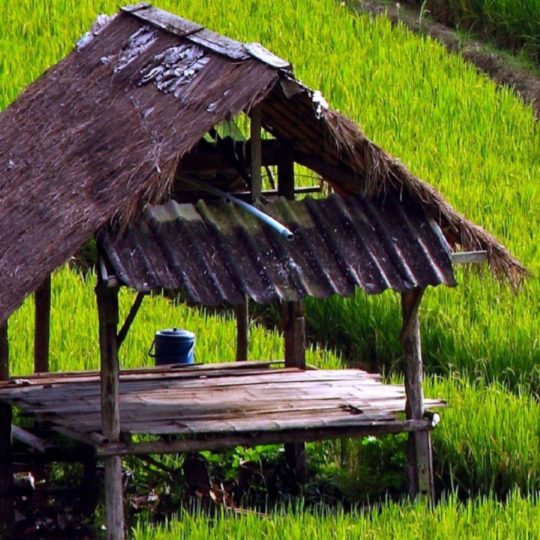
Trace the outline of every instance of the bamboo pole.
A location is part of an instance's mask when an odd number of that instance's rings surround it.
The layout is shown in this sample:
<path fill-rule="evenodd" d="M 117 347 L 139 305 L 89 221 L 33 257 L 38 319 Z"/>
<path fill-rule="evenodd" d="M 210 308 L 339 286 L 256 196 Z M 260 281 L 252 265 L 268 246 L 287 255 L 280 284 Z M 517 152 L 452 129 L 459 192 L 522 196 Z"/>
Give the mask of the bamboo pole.
<path fill-rule="evenodd" d="M 103 435 L 110 443 L 120 443 L 119 386 L 119 365 L 117 351 L 118 295 L 117 288 L 110 287 L 99 277 L 96 292 L 99 321 L 99 332 L 101 367 L 101 410 Z M 125 533 L 121 458 L 117 456 L 109 456 L 104 459 L 105 471 L 106 519 L 107 535 L 107 540 L 125 540 Z"/>
<path fill-rule="evenodd" d="M 35 292 L 34 296 L 35 308 L 35 322 L 34 345 L 34 372 L 37 373 L 49 372 L 49 352 L 50 330 L 51 294 L 51 276 L 49 275 Z"/>
<path fill-rule="evenodd" d="M 129 312 L 124 323 L 119 332 L 117 338 L 117 350 L 120 348 L 127 335 L 132 324 L 141 306 L 145 296 L 145 293 L 139 292 L 136 297 L 135 301 L 131 307 Z"/>
<path fill-rule="evenodd" d="M 403 325 L 400 336 L 401 345 L 404 351 L 406 363 L 405 375 L 406 403 L 406 418 L 413 420 L 420 420 L 424 418 L 423 373 L 420 327 L 418 311 L 424 290 L 416 287 L 401 294 Z M 409 434 L 407 457 L 407 472 L 410 496 L 414 498 L 419 495 L 434 499 L 434 483 L 430 430 L 425 430 Z"/>
<path fill-rule="evenodd" d="M 251 168 L 250 172 L 251 182 L 251 190 L 250 199 L 252 204 L 257 205 L 260 201 L 262 194 L 262 180 L 261 176 L 262 158 L 262 140 L 261 136 L 262 126 L 262 117 L 260 105 L 256 105 L 250 112 L 250 146 Z M 249 345 L 249 300 L 246 294 L 244 300 L 240 305 L 235 306 L 236 326 L 237 330 L 236 349 L 236 361 L 244 361 L 248 360 Z"/>
<path fill-rule="evenodd" d="M 250 117 L 250 137 L 251 143 L 250 147 L 251 157 L 251 186 L 252 202 L 256 204 L 260 202 L 262 190 L 261 172 L 262 160 L 262 147 L 261 140 L 262 120 L 261 109 L 259 105 L 257 105 L 251 110 Z"/>
<path fill-rule="evenodd" d="M 0 403 L 0 537 L 7 533 L 14 523 L 14 507 L 10 492 L 13 484 L 11 439 L 12 407 L 5 403 Z M 8 329 L 8 324 L 6 321 L 0 328 L 0 380 L 8 380 L 10 375 L 9 370 L 9 352 Z"/>

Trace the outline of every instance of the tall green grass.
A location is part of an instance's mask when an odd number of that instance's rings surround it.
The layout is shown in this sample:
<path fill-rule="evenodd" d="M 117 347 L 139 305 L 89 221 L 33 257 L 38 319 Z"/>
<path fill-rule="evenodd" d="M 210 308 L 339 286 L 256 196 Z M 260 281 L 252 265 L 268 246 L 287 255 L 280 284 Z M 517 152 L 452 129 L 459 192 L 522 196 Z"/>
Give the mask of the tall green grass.
<path fill-rule="evenodd" d="M 510 392 L 500 384 L 483 385 L 463 379 L 428 377 L 425 384 L 426 395 L 447 400 L 448 407 L 438 410 L 442 420 L 432 433 L 436 493 L 454 492 L 461 497 L 475 497 L 490 494 L 504 499 L 514 488 L 524 493 L 540 493 L 540 456 L 538 452 L 540 445 L 540 404 L 527 393 Z M 331 484 L 338 485 L 347 500 L 367 502 L 386 496 L 396 497 L 406 491 L 404 468 L 407 437 L 391 435 L 379 440 L 373 438 L 326 443 L 326 458 L 321 465 L 321 472 L 332 479 Z M 403 382 L 401 378 L 393 378 L 394 382 Z"/>
<path fill-rule="evenodd" d="M 159 295 L 145 298 L 141 308 L 120 351 L 121 366 L 125 368 L 151 365 L 153 361 L 148 352 L 156 330 L 180 326 L 196 333 L 196 359 L 205 362 L 216 362 L 231 361 L 235 359 L 235 321 L 232 313 L 216 315 L 175 303 Z M 50 370 L 57 371 L 99 369 L 98 332 L 97 312 L 94 292 L 95 274 L 84 276 L 67 268 L 63 268 L 53 275 L 52 286 L 51 319 Z M 33 301 L 29 298 L 9 320 L 11 371 L 18 376 L 33 372 L 33 338 L 34 310 Z M 283 358 L 283 339 L 278 333 L 269 331 L 257 323 L 251 327 L 249 355 L 251 359 L 264 360 Z M 343 367 L 339 357 L 329 351 L 312 347 L 307 352 L 307 362 L 330 368 Z M 125 318 L 135 297 L 133 292 L 123 288 L 120 295 L 120 325 Z"/>
<path fill-rule="evenodd" d="M 540 392 L 540 343 L 534 329 L 540 327 L 540 313 L 537 308 L 538 285 L 536 277 L 517 293 L 502 286 L 486 273 L 482 278 L 470 272 L 458 271 L 457 276 L 460 283 L 457 290 L 443 287 L 427 289 L 420 311 L 424 362 L 427 373 L 443 375 L 460 374 L 474 380 L 480 378 L 489 383 L 498 381 L 514 389 L 525 387 L 535 394 Z M 334 298 L 324 301 L 308 301 L 308 312 L 312 331 L 323 343 L 342 351 L 344 359 L 389 372 L 399 372 L 403 366 L 403 358 L 398 338 L 401 320 L 399 295 L 390 293 L 373 298 L 359 292 L 352 298 L 343 300 Z"/>
<path fill-rule="evenodd" d="M 540 506 L 536 497 L 523 498 L 516 492 L 511 495 L 506 502 L 500 502 L 488 497 L 462 503 L 452 496 L 432 509 L 426 504 L 405 504 L 387 503 L 370 512 L 357 511 L 350 513 L 331 511 L 297 512 L 287 508 L 272 513 L 267 517 L 260 517 L 254 514 L 237 514 L 222 512 L 211 518 L 203 513 L 181 513 L 178 519 L 168 524 L 152 527 L 142 523 L 133 530 L 133 540 L 160 540 L 173 539 L 205 540 L 212 538 L 245 539 L 249 538 L 298 540 L 317 539 L 373 539 L 377 538 L 438 540 L 455 538 L 466 539 L 538 539 L 538 524 L 540 520 Z"/>
<path fill-rule="evenodd" d="M 394 29 L 386 19 L 355 16 L 347 8 L 329 0 L 254 1 L 222 0 L 185 1 L 162 0 L 159 5 L 241 40 L 259 41 L 294 63 L 297 75 L 308 84 L 322 90 L 333 105 L 360 122 L 368 136 L 400 158 L 416 173 L 442 190 L 453 204 L 497 235 L 537 274 L 540 269 L 538 241 L 540 197 L 540 130 L 531 113 L 508 89 L 501 90 L 457 57 L 448 55 L 442 47 L 425 38 L 418 38 L 400 26 Z M 428 290 L 422 312 L 426 364 L 433 373 L 466 375 L 466 380 L 447 379 L 428 383 L 429 394 L 448 398 L 450 404 L 433 436 L 441 486 L 458 488 L 461 493 L 506 493 L 515 485 L 524 490 L 539 490 L 538 437 L 539 404 L 520 389 L 538 391 L 540 282 L 535 276 L 518 296 L 486 277 L 459 271 L 459 289 Z M 431 512 L 425 507 L 389 504 L 373 514 L 337 515 L 274 515 L 266 521 L 250 516 L 209 520 L 197 515 L 172 525 L 172 530 L 138 528 L 136 538 L 278 537 L 408 537 L 431 538 L 474 537 L 534 537 L 539 516 L 537 499 L 521 499 L 516 493 L 505 506 L 489 498 L 460 505 L 453 500 Z M 66 54 L 99 12 L 115 12 L 117 3 L 110 0 L 5 0 L 0 3 L 0 109 L 6 106 L 42 71 Z M 399 367 L 399 307 L 396 294 L 388 293 L 373 299 L 361 294 L 349 299 L 309 303 L 310 321 L 318 336 L 347 352 L 343 360 L 331 353 L 312 350 L 307 360 L 321 366 L 336 367 L 347 361 L 373 362 L 386 367 Z M 97 368 L 97 333 L 92 276 L 84 280 L 63 269 L 53 279 L 51 368 L 67 370 Z M 233 359 L 234 324 L 229 316 L 212 316 L 157 298 L 147 299 L 122 350 L 123 366 L 148 364 L 147 351 L 155 329 L 181 325 L 197 332 L 199 357 L 205 361 Z M 31 372 L 32 304 L 28 302 L 9 321 L 15 373 Z M 253 330 L 252 357 L 264 359 L 282 356 L 280 336 L 257 327 Z M 134 295 L 123 291 L 121 301 L 124 315 Z M 513 393 L 494 381 L 502 381 Z"/>
<path fill-rule="evenodd" d="M 495 493 L 502 496 L 516 486 L 525 492 L 540 490 L 540 430 L 540 406 L 535 399 L 524 393 L 517 395 L 511 393 L 499 384 L 485 385 L 452 378 L 427 378 L 426 393 L 431 396 L 447 399 L 449 407 L 440 412 L 443 420 L 434 432 L 434 450 L 439 488 L 456 489 L 462 494 Z M 120 352 L 122 367 L 136 367 L 152 364 L 152 359 L 147 355 L 155 330 L 174 326 L 187 328 L 195 332 L 197 337 L 197 358 L 205 362 L 234 360 L 235 322 L 230 314 L 214 315 L 157 296 L 146 298 Z M 53 276 L 51 326 L 51 370 L 98 369 L 97 330 L 97 317 L 94 294 L 95 276 L 89 273 L 86 277 L 64 267 Z M 26 301 L 10 320 L 11 361 L 14 374 L 23 375 L 32 371 L 33 335 L 31 331 L 34 313 L 32 301 Z M 352 481 L 343 483 L 350 499 L 362 499 L 366 471 L 364 465 L 365 447 L 354 441 L 349 446 L 345 475 Z M 278 333 L 269 331 L 259 325 L 254 325 L 251 332 L 250 358 L 263 360 L 281 358 L 283 353 L 283 339 Z M 344 366 L 343 361 L 330 351 L 311 347 L 307 355 L 308 362 L 318 367 L 339 369 Z M 135 297 L 133 292 L 123 289 L 120 296 L 121 320 L 125 317 Z M 333 449 L 327 457 L 337 465 L 343 465 L 340 446 L 333 445 Z M 389 467 L 394 466 L 396 475 L 402 475 L 403 458 L 394 459 L 390 457 Z M 400 447 L 390 446 L 390 452 Z M 65 323 L 68 313 L 70 324 Z"/>
<path fill-rule="evenodd" d="M 360 122 L 369 137 L 403 160 L 415 173 L 437 186 L 458 209 L 496 234 L 536 275 L 517 297 L 488 278 L 459 274 L 460 286 L 456 291 L 429 291 L 424 306 L 426 363 L 431 370 L 441 374 L 451 369 L 490 380 L 502 378 L 514 387 L 526 382 L 537 392 L 540 343 L 536 336 L 540 319 L 535 306 L 540 305 L 539 257 L 540 191 L 537 184 L 540 173 L 540 130 L 529 109 L 508 89 L 500 89 L 456 56 L 448 55 L 440 45 L 410 33 L 404 27 L 393 28 L 386 19 L 354 15 L 344 6 L 329 0 L 279 1 L 274 2 L 207 0 L 201 2 L 164 0 L 158 4 L 241 40 L 259 41 L 294 63 L 299 78 L 322 91 L 333 105 Z M 110 0 L 44 0 L 24 1 L 6 0 L 0 4 L 0 108 L 6 106 L 32 80 L 71 49 L 79 35 L 88 28 L 97 12 L 114 12 L 117 4 Z M 360 294 L 351 302 L 332 301 L 318 305 L 310 304 L 312 326 L 317 332 L 328 334 L 334 343 L 353 343 L 352 349 L 361 361 L 396 362 L 399 353 L 395 345 L 395 299 L 389 293 L 373 301 Z"/>
<path fill-rule="evenodd" d="M 448 407 L 440 411 L 442 421 L 433 432 L 433 443 L 436 474 L 439 490 L 456 490 L 462 495 L 473 495 L 493 493 L 499 496 L 506 494 L 517 486 L 524 493 L 540 492 L 540 406 L 537 400 L 522 391 L 516 395 L 497 383 L 487 386 L 462 380 L 430 378 L 426 382 L 426 395 L 447 399 Z"/>
<path fill-rule="evenodd" d="M 438 19 L 457 27 L 483 36 L 495 41 L 501 45 L 515 50 L 524 49 L 529 56 L 540 62 L 540 1 L 536 0 L 405 0 L 419 6 L 431 13 Z"/>

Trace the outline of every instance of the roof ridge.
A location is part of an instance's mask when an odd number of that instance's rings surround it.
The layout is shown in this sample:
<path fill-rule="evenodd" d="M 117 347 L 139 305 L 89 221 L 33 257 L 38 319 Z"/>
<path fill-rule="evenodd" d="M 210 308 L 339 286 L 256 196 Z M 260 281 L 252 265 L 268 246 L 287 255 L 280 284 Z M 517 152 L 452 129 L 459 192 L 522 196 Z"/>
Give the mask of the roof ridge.
<path fill-rule="evenodd" d="M 276 69 L 284 69 L 291 72 L 291 64 L 273 53 L 257 42 L 246 43 L 235 40 L 207 28 L 197 23 L 156 7 L 149 3 L 144 2 L 137 4 L 120 7 L 121 11 L 153 25 L 160 29 L 189 40 L 205 48 L 234 60 L 243 60 L 254 59 Z"/>

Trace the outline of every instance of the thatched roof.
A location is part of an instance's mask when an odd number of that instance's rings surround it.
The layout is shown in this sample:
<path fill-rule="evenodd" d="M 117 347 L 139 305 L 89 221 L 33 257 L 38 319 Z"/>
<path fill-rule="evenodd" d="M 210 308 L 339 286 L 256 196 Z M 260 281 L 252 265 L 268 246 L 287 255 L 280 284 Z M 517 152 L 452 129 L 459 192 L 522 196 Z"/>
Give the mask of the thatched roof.
<path fill-rule="evenodd" d="M 4 320 L 47 275 L 78 251 L 82 244 L 104 225 L 119 215 L 126 223 L 147 203 L 163 200 L 170 188 L 181 160 L 212 127 L 261 103 L 264 128 L 292 145 L 296 159 L 319 173 L 341 193 L 361 193 L 369 197 L 395 191 L 404 199 L 422 206 L 424 211 L 439 223 L 451 245 L 467 249 L 487 249 L 492 269 L 516 282 L 525 269 L 494 238 L 453 210 L 435 190 L 412 175 L 405 167 L 368 140 L 354 123 L 328 108 L 321 96 L 296 81 L 288 64 L 257 45 L 234 42 L 187 21 L 146 6 L 138 6 L 108 19 L 81 40 L 75 50 L 24 91 L 0 116 L 0 322 Z"/>

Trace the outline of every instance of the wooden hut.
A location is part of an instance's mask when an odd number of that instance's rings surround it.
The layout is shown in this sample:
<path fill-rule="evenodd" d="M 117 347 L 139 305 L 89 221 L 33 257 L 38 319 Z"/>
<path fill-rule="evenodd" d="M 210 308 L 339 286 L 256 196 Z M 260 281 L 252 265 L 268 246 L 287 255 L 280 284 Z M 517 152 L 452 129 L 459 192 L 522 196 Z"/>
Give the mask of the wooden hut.
<path fill-rule="evenodd" d="M 60 433 L 82 442 L 105 463 L 108 537 L 123 538 L 122 455 L 192 451 L 266 442 L 283 442 L 301 477 L 304 441 L 351 435 L 410 432 L 409 480 L 411 493 L 433 494 L 430 434 L 434 418 L 425 415 L 425 408 L 441 402 L 423 400 L 418 308 L 426 286 L 454 285 L 453 262 L 486 259 L 494 272 L 516 283 L 526 271 L 495 238 L 453 210 L 436 190 L 415 177 L 398 161 L 369 141 L 352 121 L 329 108 L 324 98 L 295 79 L 291 65 L 255 43 L 240 43 L 146 4 L 123 8 L 116 16 L 100 18 L 71 54 L 49 70 L 0 115 L 0 379 L 0 480 L 4 496 L 10 484 L 11 405 L 16 405 Z M 375 376 L 359 370 L 328 371 L 305 368 L 304 296 L 352 295 L 357 287 L 372 295 L 391 288 L 401 294 L 403 323 L 401 338 L 407 364 L 405 388 L 384 384 Z M 145 293 L 157 290 L 174 290 L 196 305 L 235 305 L 238 330 L 238 363 L 184 367 L 120 370 L 119 349 Z M 95 235 L 99 251 L 97 298 L 100 332 L 101 372 L 47 374 L 51 274 Z M 247 300 L 281 305 L 284 334 L 284 368 L 247 361 Z M 35 373 L 23 379 L 9 378 L 7 319 L 29 293 L 36 293 Z M 301 188 L 295 184 L 295 163 L 308 168 L 335 192 L 327 198 L 306 196 L 319 188 Z M 118 329 L 118 288 L 126 284 L 140 293 L 125 323 Z M 245 114 L 246 137 L 227 137 L 219 126 Z M 36 449 L 46 451 L 42 440 L 16 426 L 12 434 Z M 153 442 L 132 442 L 131 434 L 155 434 Z M 276 184 L 262 189 L 261 170 Z"/>

